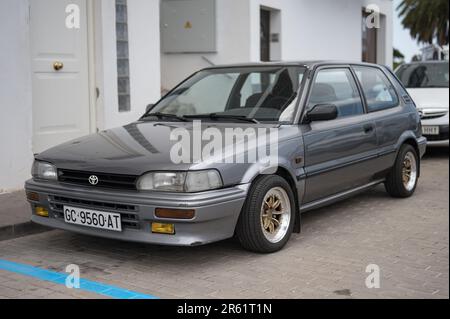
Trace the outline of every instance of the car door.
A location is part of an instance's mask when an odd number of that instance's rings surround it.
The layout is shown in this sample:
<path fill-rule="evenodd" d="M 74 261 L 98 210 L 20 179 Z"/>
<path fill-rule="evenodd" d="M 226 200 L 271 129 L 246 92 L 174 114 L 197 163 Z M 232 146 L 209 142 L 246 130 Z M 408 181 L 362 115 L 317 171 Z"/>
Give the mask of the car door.
<path fill-rule="evenodd" d="M 407 106 L 399 96 L 394 86 L 385 72 L 381 69 L 375 66 L 354 66 L 353 68 L 358 79 L 366 102 L 368 112 L 375 122 L 378 136 L 379 152 L 378 170 L 381 172 L 389 169 L 395 160 L 396 156 L 397 145 L 403 133 L 416 127 L 416 112 L 414 107 L 408 107 L 409 111 L 405 108 Z"/>
<path fill-rule="evenodd" d="M 371 181 L 376 170 L 372 165 L 376 161 L 377 153 L 377 134 L 374 121 L 367 113 L 356 78 L 350 67 L 344 66 L 337 67 L 323 67 L 316 70 L 306 105 L 306 112 L 318 104 L 333 104 L 338 107 L 338 119 L 328 121 L 312 122 L 302 126 L 305 149 L 305 168 L 306 176 L 304 200 L 304 205 L 366 184 Z"/>

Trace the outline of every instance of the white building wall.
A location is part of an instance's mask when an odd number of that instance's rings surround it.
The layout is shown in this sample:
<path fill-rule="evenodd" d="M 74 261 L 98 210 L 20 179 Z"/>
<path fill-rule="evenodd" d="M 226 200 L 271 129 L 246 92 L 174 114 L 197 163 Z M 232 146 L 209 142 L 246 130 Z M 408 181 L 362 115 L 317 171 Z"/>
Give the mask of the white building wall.
<path fill-rule="evenodd" d="M 162 54 L 161 59 L 161 63 L 162 73 L 161 77 L 163 90 L 169 90 L 185 78 L 194 72 L 210 65 L 203 57 L 216 64 L 248 62 L 250 59 L 250 45 L 249 41 L 250 35 L 250 26 L 248 19 L 250 13 L 249 0 L 216 0 L 217 24 L 217 53 L 181 54 Z"/>
<path fill-rule="evenodd" d="M 94 2 L 95 58 L 93 73 L 100 94 L 95 106 L 96 122 L 94 126 L 101 130 L 126 124 L 137 120 L 144 112 L 147 104 L 157 101 L 160 97 L 161 87 L 160 81 L 159 0 L 128 0 L 129 53 L 130 67 L 131 111 L 122 113 L 118 112 L 117 74 L 115 20 L 115 0 L 100 0 Z M 0 36 L 4 45 L 0 51 L 0 147 L 5 153 L 0 158 L 0 192 L 21 189 L 25 180 L 29 178 L 33 159 L 32 148 L 32 102 L 31 79 L 31 64 L 28 17 L 29 9 L 27 0 L 0 0 Z"/>
<path fill-rule="evenodd" d="M 0 147 L 1 151 L 0 162 L 0 194 L 2 191 L 19 189 L 23 187 L 23 182 L 30 177 L 30 172 L 33 156 L 31 149 L 32 123 L 31 92 L 31 68 L 29 51 L 28 30 L 28 0 L 1 0 L 0 5 L 0 38 L 2 42 L 0 53 Z"/>
<path fill-rule="evenodd" d="M 281 10 L 282 28 L 281 36 L 282 46 L 282 60 L 313 60 L 330 59 L 361 60 L 361 6 L 354 4 L 359 0 L 321 0 L 317 1 L 303 0 L 250 0 L 252 4 L 252 40 L 252 60 L 256 62 L 259 58 L 259 16 L 259 7 L 262 5 Z"/>
<path fill-rule="evenodd" d="M 251 61 L 258 61 L 260 52 L 259 35 L 259 10 L 261 6 L 277 9 L 281 10 L 282 29 L 281 34 L 282 50 L 282 60 L 338 60 L 361 61 L 362 55 L 362 9 L 370 4 L 375 4 L 380 8 L 380 12 L 386 16 L 386 27 L 379 31 L 384 32 L 385 44 L 379 55 L 381 63 L 392 66 L 392 23 L 393 5 L 391 0 L 293 0 L 251 0 Z"/>
<path fill-rule="evenodd" d="M 217 0 L 217 30 L 218 52 L 211 54 L 162 54 L 161 60 L 162 72 L 162 84 L 164 89 L 170 89 L 190 74 L 209 65 L 202 59 L 203 55 L 216 64 L 226 64 L 240 62 L 258 62 L 260 58 L 260 6 L 280 10 L 281 24 L 280 36 L 281 56 L 274 58 L 286 61 L 303 60 L 339 60 L 362 61 L 362 10 L 369 4 L 375 4 L 379 6 L 381 13 L 386 16 L 385 27 L 379 32 L 383 32 L 384 45 L 379 45 L 379 62 L 391 66 L 392 62 L 392 25 L 393 5 L 392 0 L 221 0 Z"/>
<path fill-rule="evenodd" d="M 96 40 L 97 44 L 96 51 L 96 80 L 100 93 L 97 103 L 97 125 L 99 129 L 105 129 L 120 126 L 137 120 L 145 111 L 147 105 L 156 101 L 160 98 L 161 87 L 160 70 L 160 47 L 159 0 L 128 0 L 128 24 L 130 71 L 131 112 L 119 112 L 118 100 L 115 21 L 115 0 L 102 0 L 96 2 Z"/>

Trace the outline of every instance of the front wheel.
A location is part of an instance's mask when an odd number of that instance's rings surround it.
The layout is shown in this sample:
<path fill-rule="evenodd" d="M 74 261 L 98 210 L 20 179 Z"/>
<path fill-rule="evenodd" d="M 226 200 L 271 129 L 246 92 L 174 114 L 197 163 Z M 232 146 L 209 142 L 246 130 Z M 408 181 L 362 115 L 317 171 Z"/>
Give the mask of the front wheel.
<path fill-rule="evenodd" d="M 416 189 L 419 177 L 420 161 L 416 149 L 410 145 L 403 145 L 400 150 L 394 166 L 389 175 L 385 184 L 387 192 L 393 197 L 400 198 L 406 198 L 412 196 Z"/>
<path fill-rule="evenodd" d="M 242 246 L 248 250 L 261 253 L 272 253 L 281 250 L 287 243 L 293 231 L 295 219 L 295 207 L 294 196 L 291 188 L 287 181 L 280 177 L 272 176 L 263 176 L 259 178 L 253 183 L 237 225 L 236 234 Z"/>

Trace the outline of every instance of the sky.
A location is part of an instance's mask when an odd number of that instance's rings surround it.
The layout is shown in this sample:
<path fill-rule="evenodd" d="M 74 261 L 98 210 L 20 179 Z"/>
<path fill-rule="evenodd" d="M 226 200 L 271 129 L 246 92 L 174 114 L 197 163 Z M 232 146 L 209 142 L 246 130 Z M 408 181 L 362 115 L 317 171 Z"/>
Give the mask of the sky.
<path fill-rule="evenodd" d="M 394 0 L 394 44 L 393 42 L 394 47 L 400 50 L 405 56 L 405 61 L 409 62 L 414 55 L 420 53 L 420 49 L 421 45 L 420 45 L 413 39 L 411 37 L 408 30 L 404 29 L 401 23 L 401 19 L 398 16 L 398 12 L 396 9 L 401 2 L 401 0 Z"/>

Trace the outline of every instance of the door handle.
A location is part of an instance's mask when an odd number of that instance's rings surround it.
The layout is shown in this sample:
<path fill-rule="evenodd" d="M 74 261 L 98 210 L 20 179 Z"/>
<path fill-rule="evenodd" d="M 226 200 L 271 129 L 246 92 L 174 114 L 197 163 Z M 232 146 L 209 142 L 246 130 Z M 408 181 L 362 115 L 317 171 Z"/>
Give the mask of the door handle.
<path fill-rule="evenodd" d="M 61 71 L 59 70 L 63 69 L 64 65 L 63 62 L 57 61 L 53 63 L 53 69 L 56 71 Z"/>
<path fill-rule="evenodd" d="M 363 126 L 363 127 L 365 134 L 368 134 L 373 132 L 374 130 L 374 126 L 370 124 L 366 125 Z"/>

